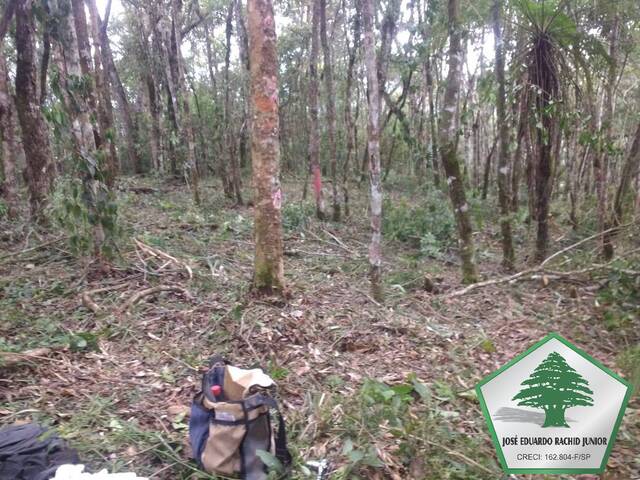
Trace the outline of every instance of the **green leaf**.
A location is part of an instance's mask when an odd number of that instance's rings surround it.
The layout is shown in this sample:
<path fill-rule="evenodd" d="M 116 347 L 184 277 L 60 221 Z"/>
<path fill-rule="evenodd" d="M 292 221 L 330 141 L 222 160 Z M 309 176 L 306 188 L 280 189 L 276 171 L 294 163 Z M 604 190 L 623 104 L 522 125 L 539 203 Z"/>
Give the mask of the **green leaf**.
<path fill-rule="evenodd" d="M 276 471 L 276 472 L 280 473 L 284 472 L 284 468 L 280 460 L 270 453 L 266 451 L 260 449 L 256 451 L 256 454 L 260 459 L 267 467 L 270 470 Z"/>

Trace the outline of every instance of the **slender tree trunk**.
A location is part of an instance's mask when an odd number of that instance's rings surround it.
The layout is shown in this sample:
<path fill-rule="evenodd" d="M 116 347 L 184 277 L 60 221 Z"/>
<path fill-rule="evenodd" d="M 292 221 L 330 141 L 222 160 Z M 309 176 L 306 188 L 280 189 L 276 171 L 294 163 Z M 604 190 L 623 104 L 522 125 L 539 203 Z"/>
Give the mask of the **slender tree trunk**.
<path fill-rule="evenodd" d="M 333 221 L 340 221 L 341 214 L 338 193 L 337 162 L 336 135 L 336 124 L 335 105 L 331 51 L 327 33 L 326 6 L 327 0 L 319 0 L 320 6 L 320 35 L 324 58 L 324 65 L 323 74 L 325 83 L 326 112 L 329 163 L 332 182 L 332 213 Z"/>
<path fill-rule="evenodd" d="M 368 103 L 369 110 L 368 119 L 368 135 L 367 152 L 369 167 L 370 189 L 370 212 L 372 236 L 369 248 L 370 278 L 373 298 L 381 302 L 383 297 L 382 274 L 382 203 L 383 197 L 380 173 L 380 87 L 378 83 L 379 70 L 376 59 L 374 29 L 374 17 L 375 13 L 373 0 L 360 0 L 364 31 L 364 52 L 367 75 Z"/>
<path fill-rule="evenodd" d="M 512 237 L 510 216 L 511 212 L 509 194 L 509 173 L 510 169 L 508 164 L 509 154 L 509 127 L 506 116 L 505 66 L 503 37 L 502 35 L 501 16 L 502 4 L 501 0 L 495 0 L 493 6 L 495 49 L 495 65 L 498 88 L 496 103 L 497 119 L 499 134 L 498 181 L 498 192 L 501 215 L 500 225 L 501 226 L 503 255 L 502 266 L 509 271 L 514 269 L 515 256 Z"/>
<path fill-rule="evenodd" d="M 241 181 L 238 157 L 237 155 L 236 142 L 231 111 L 230 86 L 229 70 L 231 46 L 232 26 L 235 2 L 229 3 L 226 21 L 226 25 L 225 36 L 226 40 L 225 61 L 225 68 L 224 72 L 225 82 L 224 113 L 224 136 L 226 145 L 227 157 L 231 172 L 231 188 L 237 204 L 242 205 Z"/>
<path fill-rule="evenodd" d="M 7 207 L 7 215 L 10 220 L 16 219 L 18 215 L 18 197 L 17 190 L 18 186 L 16 172 L 16 160 L 14 154 L 16 149 L 15 140 L 13 101 L 9 87 L 9 78 L 7 69 L 6 58 L 0 54 L 0 152 L 2 159 L 2 163 L 0 167 L 2 171 L 2 184 L 0 184 L 0 191 Z M 2 43 L 0 40 L 0 48 L 2 48 Z"/>
<path fill-rule="evenodd" d="M 313 0 L 312 31 L 309 72 L 309 153 L 308 153 L 311 171 L 313 179 L 313 187 L 316 205 L 316 214 L 319 220 L 325 220 L 325 211 L 319 153 L 320 149 L 320 137 L 318 117 L 318 82 L 317 67 L 319 35 L 320 0 Z"/>
<path fill-rule="evenodd" d="M 16 107 L 20 123 L 27 166 L 26 171 L 26 176 L 30 197 L 30 208 L 31 216 L 37 220 L 43 220 L 42 214 L 46 199 L 52 184 L 54 170 L 52 164 L 47 125 L 40 110 L 38 90 L 36 85 L 37 69 L 35 62 L 34 28 L 34 18 L 32 14 L 33 0 L 19 0 L 16 9 L 16 27 L 15 40 L 17 52 L 15 89 L 16 93 Z"/>
<path fill-rule="evenodd" d="M 443 104 L 440 131 L 440 143 L 442 163 L 447 177 L 449 192 L 457 222 L 460 254 L 462 262 L 462 279 L 464 283 L 477 283 L 478 277 L 475 261 L 475 250 L 472 235 L 472 226 L 456 149 L 457 141 L 456 122 L 455 117 L 457 101 L 460 93 L 460 86 L 462 70 L 461 35 L 461 28 L 459 16 L 459 0 L 448 0 L 449 62 L 448 76 Z"/>
<path fill-rule="evenodd" d="M 105 232 L 101 220 L 102 212 L 99 206 L 106 189 L 104 181 L 109 185 L 113 179 L 113 166 L 103 133 L 91 119 L 100 119 L 98 100 L 95 89 L 94 76 L 91 60 L 91 48 L 89 42 L 84 4 L 81 0 L 71 0 L 73 18 L 69 18 L 65 41 L 60 50 L 66 69 L 64 79 L 66 94 L 63 98 L 66 102 L 66 109 L 71 119 L 75 142 L 75 158 L 80 168 L 83 187 L 83 196 L 89 216 L 92 232 L 94 258 L 101 259 L 105 238 Z M 79 91 L 76 85 L 80 84 L 82 78 L 87 80 L 85 87 Z"/>
<path fill-rule="evenodd" d="M 536 110 L 541 123 L 541 128 L 536 128 L 535 202 L 535 209 L 537 224 L 537 230 L 535 260 L 540 263 L 546 258 L 549 240 L 548 221 L 551 190 L 551 179 L 553 168 L 553 158 L 552 153 L 555 148 L 557 122 L 556 113 L 549 111 L 549 107 L 554 99 L 558 90 L 557 77 L 555 71 L 553 45 L 548 38 L 543 36 L 536 39 L 534 47 L 530 54 L 529 62 L 529 79 L 536 88 L 535 103 Z"/>
<path fill-rule="evenodd" d="M 513 160 L 513 169 L 511 179 L 511 211 L 516 214 L 519 209 L 519 199 L 520 183 L 522 172 L 522 161 L 524 142 L 524 136 L 526 132 L 527 110 L 526 112 L 527 103 L 526 85 L 521 92 L 517 104 L 518 127 L 516 137 L 516 148 Z"/>
<path fill-rule="evenodd" d="M 245 22 L 245 12 L 241 0 L 235 0 L 235 11 L 237 30 L 237 39 L 241 62 L 240 77 L 241 75 L 242 109 L 242 125 L 239 137 L 239 146 L 240 160 L 239 169 L 240 171 L 250 163 L 250 152 L 248 135 L 251 130 L 251 115 L 248 107 L 249 87 L 248 82 L 250 67 L 248 48 L 248 40 Z"/>
<path fill-rule="evenodd" d="M 437 114 L 435 106 L 433 86 L 433 81 L 430 56 L 427 56 L 425 67 L 425 75 L 429 106 L 429 122 L 431 142 L 431 154 L 433 174 L 434 183 L 437 189 L 440 185 L 440 177 L 438 157 L 439 153 L 436 117 Z"/>
<path fill-rule="evenodd" d="M 486 200 L 488 193 L 488 189 L 491 171 L 492 160 L 496 150 L 499 138 L 499 135 L 495 135 L 493 143 L 485 160 L 484 169 L 482 191 L 481 196 L 482 200 Z"/>
<path fill-rule="evenodd" d="M 107 55 L 102 49 L 102 43 L 100 39 L 100 25 L 101 21 L 96 6 L 95 0 L 87 0 L 90 14 L 90 22 L 94 56 L 94 69 L 92 73 L 95 79 L 95 89 L 98 101 L 97 108 L 97 115 L 100 128 L 100 142 L 99 147 L 104 151 L 107 160 L 105 180 L 108 187 L 113 187 L 116 178 L 120 171 L 120 165 L 116 150 L 113 108 L 107 73 L 109 65 Z"/>
<path fill-rule="evenodd" d="M 115 64 L 108 34 L 108 17 L 102 21 L 97 10 L 95 0 L 87 0 L 92 20 L 95 18 L 98 22 L 100 47 L 105 75 L 109 82 L 105 80 L 106 85 L 110 84 L 114 91 L 120 114 L 123 121 L 125 129 L 124 134 L 126 142 L 128 163 L 133 169 L 135 173 L 143 173 L 147 170 L 143 164 L 139 154 L 136 144 L 139 132 L 138 124 L 134 121 L 129 101 Z M 154 167 L 157 163 L 157 146 L 153 140 L 150 143 L 150 148 L 153 149 L 151 163 Z M 110 12 L 111 0 L 109 0 L 107 12 Z"/>
<path fill-rule="evenodd" d="M 348 59 L 344 113 L 347 142 L 345 160 L 343 165 L 342 182 L 343 197 L 345 214 L 348 218 L 350 214 L 349 199 L 349 170 L 357 139 L 356 137 L 355 124 L 351 110 L 353 83 L 356 57 L 359 46 L 360 36 L 360 12 L 356 11 L 353 20 L 353 47 L 347 45 L 348 53 Z"/>
<path fill-rule="evenodd" d="M 612 217 L 610 223 L 612 227 L 617 227 L 621 224 L 624 211 L 625 199 L 630 189 L 631 183 L 634 178 L 637 179 L 640 173 L 640 123 L 635 133 L 632 145 L 625 162 L 620 177 L 620 181 L 616 192 Z"/>
<path fill-rule="evenodd" d="M 189 103 L 186 87 L 185 69 L 181 51 L 182 39 L 181 35 L 182 21 L 182 0 L 172 0 L 171 7 L 172 14 L 171 43 L 171 72 L 174 76 L 175 98 L 173 102 L 179 110 L 179 131 L 182 137 L 183 163 L 183 169 L 185 180 L 189 182 L 195 204 L 199 205 L 201 201 L 199 187 L 199 175 L 195 152 L 195 140 Z"/>
<path fill-rule="evenodd" d="M 614 11 L 610 27 L 609 42 L 609 53 L 610 61 L 608 71 L 607 86 L 605 92 L 605 100 L 604 117 L 602 121 L 604 148 L 602 148 L 601 156 L 596 173 L 596 183 L 598 202 L 598 222 L 600 231 L 604 231 L 609 229 L 608 221 L 607 217 L 608 213 L 608 192 L 607 188 L 608 180 L 608 169 L 609 159 L 606 150 L 613 145 L 614 140 L 613 135 L 614 105 L 616 84 L 617 82 L 617 48 L 619 28 L 619 15 Z M 605 233 L 602 237 L 603 256 L 607 261 L 614 257 L 614 248 L 611 235 Z"/>
<path fill-rule="evenodd" d="M 251 73 L 251 93 L 253 118 L 252 139 L 252 152 L 255 216 L 255 257 L 253 286 L 256 292 L 285 294 L 285 286 L 283 260 L 283 242 L 281 214 L 282 193 L 280 183 L 280 159 L 278 97 L 278 62 L 274 13 L 271 0 L 248 0 L 247 9 L 248 15 L 249 49 Z"/>

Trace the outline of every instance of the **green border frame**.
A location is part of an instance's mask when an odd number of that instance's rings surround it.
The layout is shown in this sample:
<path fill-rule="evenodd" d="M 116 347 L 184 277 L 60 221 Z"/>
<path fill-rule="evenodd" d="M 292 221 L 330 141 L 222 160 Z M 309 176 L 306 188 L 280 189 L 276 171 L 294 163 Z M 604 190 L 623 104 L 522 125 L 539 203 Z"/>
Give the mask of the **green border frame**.
<path fill-rule="evenodd" d="M 603 473 L 606 467 L 612 449 L 616 439 L 619 428 L 632 392 L 631 384 L 606 367 L 600 362 L 556 333 L 551 333 L 497 370 L 485 377 L 476 385 L 475 389 L 486 421 L 503 470 L 507 473 L 522 474 L 572 474 Z M 545 344 L 552 339 L 556 339 L 616 380 L 623 384 L 627 389 L 626 393 L 601 464 L 599 468 L 568 469 L 556 468 L 524 469 L 518 468 L 512 469 L 508 468 L 503 452 L 482 392 L 481 387 L 506 370 Z"/>

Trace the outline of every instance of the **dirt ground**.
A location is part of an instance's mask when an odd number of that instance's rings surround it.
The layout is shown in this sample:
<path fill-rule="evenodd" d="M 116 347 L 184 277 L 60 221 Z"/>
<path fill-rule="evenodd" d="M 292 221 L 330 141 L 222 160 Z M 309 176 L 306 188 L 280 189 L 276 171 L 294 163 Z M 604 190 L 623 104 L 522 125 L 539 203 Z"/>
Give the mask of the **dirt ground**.
<path fill-rule="evenodd" d="M 195 208 L 185 187 L 144 179 L 124 179 L 119 192 L 124 223 L 121 257 L 101 271 L 69 251 L 63 228 L 47 235 L 24 224 L 0 224 L 0 350 L 11 352 L 44 349 L 0 370 L 0 425 L 33 420 L 51 426 L 79 450 L 82 459 L 93 468 L 135 472 L 159 479 L 209 478 L 191 462 L 187 436 L 187 411 L 207 358 L 218 352 L 239 366 L 261 365 L 276 379 L 295 459 L 293 478 L 306 478 L 304 462 L 329 458 L 336 479 L 358 474 L 360 478 L 427 479 L 503 479 L 473 387 L 479 380 L 554 330 L 620 374 L 618 354 L 638 339 L 605 327 L 598 299 L 599 282 L 587 274 L 558 280 L 545 278 L 491 286 L 451 299 L 446 294 L 460 287 L 455 252 L 448 252 L 436 259 L 417 255 L 414 248 L 396 241 L 384 244 L 385 305 L 370 298 L 367 277 L 367 241 L 366 190 L 355 191 L 350 219 L 342 223 L 314 221 L 309 202 L 300 203 L 300 189 L 287 182 L 287 204 L 300 205 L 285 215 L 285 267 L 290 293 L 289 299 L 255 298 L 249 290 L 252 268 L 251 207 L 235 207 L 223 199 L 216 183 L 204 184 L 205 205 Z M 398 431 L 390 414 L 377 427 L 369 425 L 361 388 L 367 378 L 393 385 L 407 382 L 407 377 L 427 386 L 429 396 L 411 403 Z M 640 479 L 640 406 L 636 395 L 630 403 L 608 465 L 608 473 L 598 479 Z M 500 278 L 497 223 L 487 221 L 478 236 L 480 268 L 484 278 Z M 385 466 L 356 465 L 343 448 L 347 439 L 376 453 Z M 552 231 L 557 248 L 571 243 L 566 227 L 559 220 Z M 528 235 L 524 228 L 515 232 L 521 268 Z M 160 285 L 173 289 L 134 298 L 133 294 Z M 390 197 L 410 201 L 413 193 L 391 190 Z M 431 280 L 434 292 L 424 290 L 425 275 Z"/>

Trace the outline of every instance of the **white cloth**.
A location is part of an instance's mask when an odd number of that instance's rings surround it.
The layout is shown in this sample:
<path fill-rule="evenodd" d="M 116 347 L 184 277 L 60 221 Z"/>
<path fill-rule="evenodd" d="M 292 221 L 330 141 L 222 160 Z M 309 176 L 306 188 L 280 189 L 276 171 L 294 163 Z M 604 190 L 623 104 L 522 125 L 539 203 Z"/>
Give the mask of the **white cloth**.
<path fill-rule="evenodd" d="M 84 472 L 85 465 L 73 465 L 67 464 L 59 467 L 56 471 L 56 476 L 51 480 L 149 480 L 145 477 L 138 477 L 134 472 L 114 473 L 108 473 L 107 470 L 102 470 L 97 473 L 90 473 Z"/>

